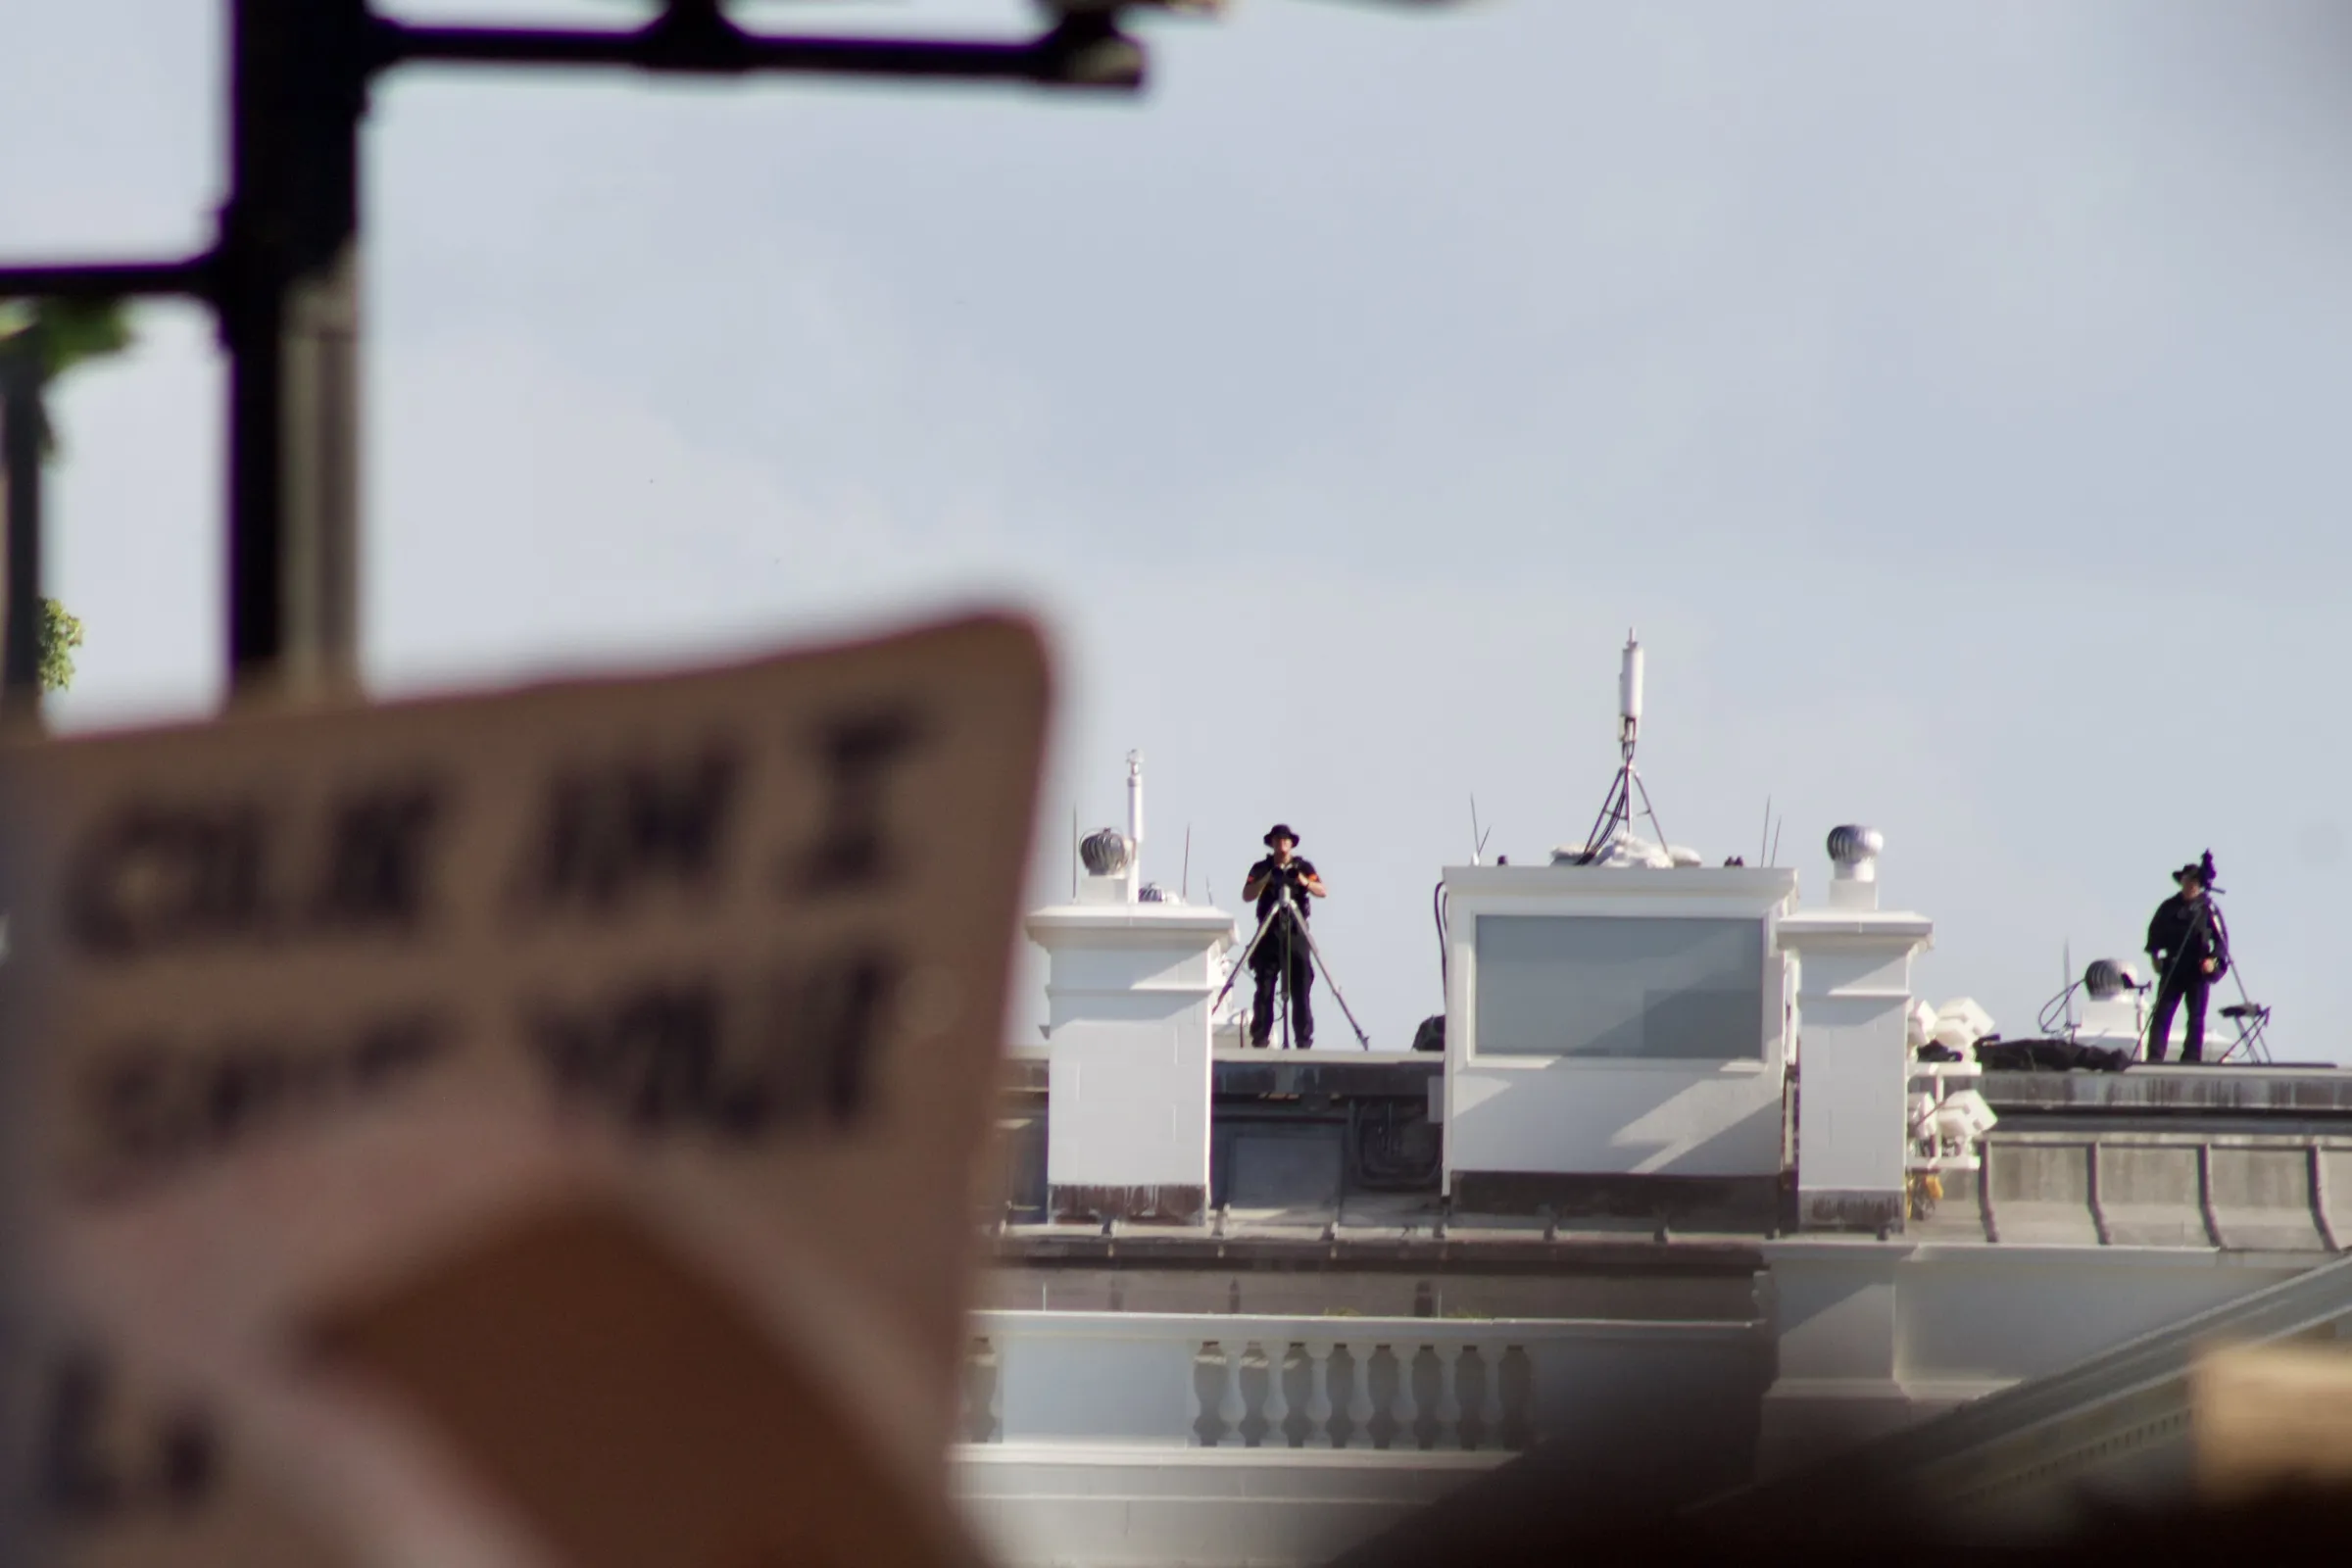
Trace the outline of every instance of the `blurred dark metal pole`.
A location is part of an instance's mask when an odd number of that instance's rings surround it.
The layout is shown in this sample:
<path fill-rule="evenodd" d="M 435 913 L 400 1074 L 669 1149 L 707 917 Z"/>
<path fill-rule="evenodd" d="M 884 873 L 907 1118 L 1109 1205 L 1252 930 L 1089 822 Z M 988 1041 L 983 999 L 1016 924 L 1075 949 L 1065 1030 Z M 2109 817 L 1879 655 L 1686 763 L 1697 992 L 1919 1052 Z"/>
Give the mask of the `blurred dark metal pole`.
<path fill-rule="evenodd" d="M 230 198 L 222 214 L 218 311 L 229 366 L 227 556 L 229 661 L 234 688 L 314 697 L 356 689 L 358 673 L 359 363 L 358 197 L 359 124 L 366 109 L 369 17 L 364 0 L 235 0 L 231 41 Z"/>
<path fill-rule="evenodd" d="M 0 298 L 194 296 L 213 306 L 228 365 L 227 644 L 234 692 L 319 697 L 357 688 L 359 636 L 360 264 L 359 132 L 373 75 L 407 62 L 484 67 L 622 67 L 659 74 L 728 75 L 770 73 L 1022 83 L 1059 89 L 1127 91 L 1143 84 L 1147 57 L 1109 10 L 1075 9 L 1036 37 L 1013 41 L 772 36 L 738 28 L 715 0 L 669 0 L 647 24 L 628 31 L 413 25 L 374 14 L 367 0 L 230 0 L 230 180 L 215 247 L 182 261 L 0 268 Z"/>
<path fill-rule="evenodd" d="M 42 454 L 45 421 L 43 351 L 38 327 L 30 327 L 0 343 L 0 468 L 6 472 L 0 507 L 5 509 L 5 631 L 0 633 L 0 719 L 37 717 L 40 707 L 40 635 L 42 616 Z"/>

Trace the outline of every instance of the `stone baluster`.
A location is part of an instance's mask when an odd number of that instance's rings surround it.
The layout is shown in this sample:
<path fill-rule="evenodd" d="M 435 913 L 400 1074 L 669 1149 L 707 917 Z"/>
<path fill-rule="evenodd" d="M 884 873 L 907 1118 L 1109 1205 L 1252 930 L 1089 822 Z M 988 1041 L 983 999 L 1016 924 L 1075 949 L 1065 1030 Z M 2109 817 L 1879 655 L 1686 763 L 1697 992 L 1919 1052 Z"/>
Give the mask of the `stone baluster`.
<path fill-rule="evenodd" d="M 1333 1446 L 1330 1424 L 1334 1411 L 1328 1389 L 1328 1363 L 1334 1348 L 1332 1342 L 1310 1341 L 1303 1345 L 1309 1367 L 1309 1390 L 1305 1410 L 1308 1426 L 1303 1446 L 1312 1448 L 1329 1448 Z"/>
<path fill-rule="evenodd" d="M 1266 1361 L 1268 1378 L 1267 1392 L 1262 1408 L 1265 1427 L 1260 1446 L 1270 1447 L 1288 1447 L 1291 1442 L 1285 1429 L 1290 1410 L 1284 1388 L 1284 1371 L 1289 1346 L 1288 1339 L 1260 1341 Z"/>
<path fill-rule="evenodd" d="M 1482 1373 L 1482 1391 L 1478 1412 L 1481 1447 L 1491 1450 L 1506 1447 L 1503 1425 L 1505 1416 L 1502 1395 L 1503 1365 L 1509 1347 L 1500 1345 L 1482 1345 L 1476 1348 Z"/>
<path fill-rule="evenodd" d="M 1435 1446 L 1441 1449 L 1457 1449 L 1461 1446 L 1460 1424 L 1462 1410 L 1457 1392 L 1457 1366 L 1463 1348 L 1459 1342 L 1441 1341 L 1433 1347 L 1439 1369 L 1439 1391 L 1435 1413 L 1437 1425 Z"/>
<path fill-rule="evenodd" d="M 1371 1425 L 1375 1410 L 1370 1388 L 1370 1366 L 1376 1347 L 1361 1343 L 1350 1343 L 1347 1347 L 1350 1359 L 1350 1380 L 1351 1390 L 1347 1411 L 1350 1426 L 1347 1447 L 1368 1449 L 1374 1446 Z"/>
<path fill-rule="evenodd" d="M 1229 1437 L 1237 1446 L 1247 1444 L 1242 1432 L 1242 1424 L 1248 1413 L 1248 1407 L 1243 1396 L 1241 1376 L 1242 1360 L 1247 1342 L 1239 1339 L 1221 1342 L 1224 1364 L 1224 1384 L 1218 1409 L 1221 1424 L 1216 1439 L 1217 1446 L 1223 1446 Z"/>
<path fill-rule="evenodd" d="M 1410 1343 L 1390 1347 L 1397 1367 L 1397 1383 L 1391 1409 L 1394 1430 L 1390 1445 L 1391 1449 L 1418 1449 L 1421 1446 L 1417 1425 L 1420 1414 L 1413 1388 L 1415 1365 L 1420 1348 Z"/>

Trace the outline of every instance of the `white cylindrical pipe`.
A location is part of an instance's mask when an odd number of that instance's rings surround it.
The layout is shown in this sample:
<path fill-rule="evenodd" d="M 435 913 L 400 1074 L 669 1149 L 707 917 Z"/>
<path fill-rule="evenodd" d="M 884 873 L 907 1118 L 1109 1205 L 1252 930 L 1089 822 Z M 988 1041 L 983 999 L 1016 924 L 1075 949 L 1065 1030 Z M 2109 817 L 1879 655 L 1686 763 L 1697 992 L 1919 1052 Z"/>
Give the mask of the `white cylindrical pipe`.
<path fill-rule="evenodd" d="M 1129 902 L 1137 902 L 1141 888 L 1140 861 L 1144 830 L 1142 762 L 1140 752 L 1132 751 L 1128 755 L 1128 809 L 1127 832 L 1132 846 L 1127 873 L 1127 897 Z"/>

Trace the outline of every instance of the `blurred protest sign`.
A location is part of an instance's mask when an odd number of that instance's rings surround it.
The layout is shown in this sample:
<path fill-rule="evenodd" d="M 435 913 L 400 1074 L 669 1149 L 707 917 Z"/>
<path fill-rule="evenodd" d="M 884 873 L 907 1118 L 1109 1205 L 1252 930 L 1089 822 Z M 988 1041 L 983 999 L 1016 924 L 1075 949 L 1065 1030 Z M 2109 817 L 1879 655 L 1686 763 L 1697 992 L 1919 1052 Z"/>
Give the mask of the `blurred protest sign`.
<path fill-rule="evenodd" d="M 508 1359 L 525 1408 L 498 1411 L 453 1394 L 516 1348 L 550 1351 L 569 1291 L 639 1302 L 596 1375 L 638 1391 L 663 1380 L 741 1394 L 705 1411 L 739 1442 L 787 1408 L 871 1462 L 836 1494 L 903 1497 L 904 1561 L 943 1560 L 959 1549 L 933 1517 L 953 1420 L 975 1201 L 1047 706 L 1043 652 L 1026 625 L 981 617 L 853 647 L 683 676 L 563 685 L 495 697 L 233 718 L 200 728 L 27 747 L 7 760 L 0 869 L 13 952 L 0 972 L 0 1028 L 14 1042 L 15 1195 L 42 1284 L 35 1304 L 212 1415 L 240 1466 L 257 1465 L 387 1562 L 586 1562 L 561 1521 L 612 1497 L 515 1496 L 514 1445 L 554 1387 Z M 698 1401 L 660 1409 L 628 1396 L 688 1443 Z M 622 1457 L 610 1444 L 579 1468 L 580 1487 Z M 713 1338 L 735 1348 L 732 1373 L 710 1359 Z"/>
<path fill-rule="evenodd" d="M 2352 1488 L 2352 1349 L 2341 1346 L 2290 1343 L 2218 1348 L 2200 1356 L 2190 1376 L 2190 1399 L 2199 1492 L 2210 1501 L 2233 1502 L 2267 1493 L 2302 1487 Z"/>

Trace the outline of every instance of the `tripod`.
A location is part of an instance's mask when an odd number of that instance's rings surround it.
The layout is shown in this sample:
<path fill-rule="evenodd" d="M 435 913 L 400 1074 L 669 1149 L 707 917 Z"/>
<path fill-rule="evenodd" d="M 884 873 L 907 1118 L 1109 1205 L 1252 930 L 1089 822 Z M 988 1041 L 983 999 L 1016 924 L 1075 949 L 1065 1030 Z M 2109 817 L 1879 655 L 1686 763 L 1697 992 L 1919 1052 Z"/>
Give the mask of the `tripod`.
<path fill-rule="evenodd" d="M 1281 1015 L 1285 1050 L 1291 1049 L 1291 977 L 1294 934 L 1304 941 L 1311 964 L 1321 972 L 1363 1050 L 1369 1051 L 1369 1037 L 1357 1021 L 1328 964 L 1315 942 L 1303 916 L 1298 914 L 1288 883 L 1278 887 L 1278 902 L 1259 925 L 1211 1004 L 1212 1015 L 1223 1003 L 1278 919 L 1282 921 L 1284 950 L 1278 975 L 1277 1005 Z"/>
<path fill-rule="evenodd" d="M 1665 836 L 1635 762 L 1636 743 L 1633 720 L 1621 721 L 1621 763 L 1582 853 L 1575 858 L 1575 864 L 1592 864 L 1597 861 L 1620 830 L 1630 832 L 1637 815 L 1634 807 L 1636 794 L 1640 795 L 1641 815 L 1646 816 L 1658 837 L 1659 847 L 1665 847 Z"/>

